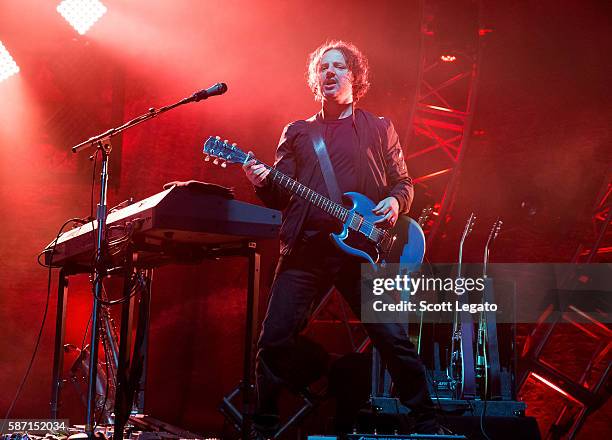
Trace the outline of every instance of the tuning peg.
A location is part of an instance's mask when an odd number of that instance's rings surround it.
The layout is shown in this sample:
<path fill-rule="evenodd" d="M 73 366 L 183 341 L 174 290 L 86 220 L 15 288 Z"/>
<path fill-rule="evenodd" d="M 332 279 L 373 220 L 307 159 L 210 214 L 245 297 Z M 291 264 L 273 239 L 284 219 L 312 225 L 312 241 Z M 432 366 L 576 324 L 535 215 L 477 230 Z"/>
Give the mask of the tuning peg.
<path fill-rule="evenodd" d="M 222 140 L 221 139 L 221 137 L 219 136 L 215 136 L 215 139 L 218 141 Z"/>
<path fill-rule="evenodd" d="M 223 141 L 225 144 L 228 144 L 229 141 L 226 139 Z"/>
<path fill-rule="evenodd" d="M 228 162 L 225 161 L 221 162 L 221 166 L 222 168 L 226 168 L 227 167 L 227 163 Z"/>
<path fill-rule="evenodd" d="M 206 153 L 204 160 L 205 161 L 207 162 L 210 161 L 210 156 L 207 154 Z"/>
<path fill-rule="evenodd" d="M 213 162 L 213 164 L 218 165 L 219 163 L 219 162 L 218 158 L 215 158 Z"/>

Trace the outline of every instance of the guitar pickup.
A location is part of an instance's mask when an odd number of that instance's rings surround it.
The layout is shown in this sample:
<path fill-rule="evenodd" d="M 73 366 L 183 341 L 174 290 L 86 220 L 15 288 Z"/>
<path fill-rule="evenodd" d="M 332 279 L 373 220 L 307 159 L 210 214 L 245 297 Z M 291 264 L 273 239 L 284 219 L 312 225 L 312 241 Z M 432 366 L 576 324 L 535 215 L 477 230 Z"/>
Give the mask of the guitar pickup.
<path fill-rule="evenodd" d="M 364 220 L 364 218 L 360 215 L 353 212 L 349 224 L 349 228 L 350 228 L 356 231 L 359 231 Z"/>

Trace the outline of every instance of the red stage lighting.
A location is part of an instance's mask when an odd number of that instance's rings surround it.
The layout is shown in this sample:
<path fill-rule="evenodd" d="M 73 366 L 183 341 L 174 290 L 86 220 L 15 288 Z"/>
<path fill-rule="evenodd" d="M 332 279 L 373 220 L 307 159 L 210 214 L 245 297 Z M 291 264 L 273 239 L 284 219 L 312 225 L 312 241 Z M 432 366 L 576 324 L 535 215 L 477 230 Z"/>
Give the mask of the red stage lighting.
<path fill-rule="evenodd" d="M 64 0 L 57 6 L 57 10 L 62 16 L 80 35 L 84 35 L 98 19 L 102 17 L 107 11 L 106 6 L 97 0 Z"/>
<path fill-rule="evenodd" d="M 445 62 L 453 62 L 456 60 L 456 56 L 448 54 L 445 54 L 440 56 L 440 59 Z"/>
<path fill-rule="evenodd" d="M 17 73 L 21 70 L 0 40 L 0 82 Z"/>
<path fill-rule="evenodd" d="M 580 402 L 568 393 L 550 381 L 539 375 L 533 372 L 530 372 L 531 376 L 535 378 L 544 384 L 548 386 L 554 390 L 558 392 L 567 398 L 577 403 L 581 403 Z"/>

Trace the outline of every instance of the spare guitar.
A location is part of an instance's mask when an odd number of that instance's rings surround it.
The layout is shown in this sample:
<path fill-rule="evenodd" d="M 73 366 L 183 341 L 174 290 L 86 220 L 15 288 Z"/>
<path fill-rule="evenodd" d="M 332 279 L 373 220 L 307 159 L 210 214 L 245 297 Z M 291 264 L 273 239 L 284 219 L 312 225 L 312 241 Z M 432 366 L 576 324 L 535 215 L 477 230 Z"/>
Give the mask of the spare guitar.
<path fill-rule="evenodd" d="M 268 165 L 263 165 L 271 171 L 267 178 L 290 193 L 305 200 L 338 220 L 341 230 L 337 233 L 331 234 L 331 238 L 338 248 L 349 255 L 360 258 L 376 267 L 379 264 L 410 260 L 414 262 L 422 261 L 425 249 L 425 238 L 421 227 L 412 219 L 407 216 L 400 216 L 392 229 L 386 230 L 373 223 L 383 217 L 374 215 L 372 211 L 376 204 L 365 195 L 355 192 L 344 193 L 346 206 L 333 201 Z M 253 158 L 233 144 L 230 145 L 227 141 L 221 141 L 219 137 L 209 137 L 204 144 L 203 151 L 206 161 L 215 158 L 213 162 L 225 167 L 229 164 L 244 164 Z"/>
<path fill-rule="evenodd" d="M 433 211 L 433 209 L 430 205 L 422 210 L 420 215 L 417 221 L 418 224 L 422 229 L 428 221 Z"/>
<path fill-rule="evenodd" d="M 468 312 L 455 310 L 453 322 L 453 327 L 451 343 L 451 357 L 449 365 L 449 377 L 455 384 L 455 396 L 457 399 L 472 398 L 476 395 L 475 375 L 473 341 L 474 343 L 474 325 L 471 316 Z M 475 223 L 476 217 L 472 212 L 466 223 L 460 242 L 458 260 L 457 278 L 462 278 L 463 247 L 466 239 L 472 231 Z M 463 295 L 458 295 L 457 299 L 462 303 L 466 301 Z"/>
<path fill-rule="evenodd" d="M 479 385 L 480 394 L 482 398 L 487 398 L 489 391 L 489 366 L 487 350 L 487 322 L 485 312 L 481 311 L 479 317 L 476 348 L 476 379 Z M 483 278 L 487 278 L 487 269 L 489 261 L 490 250 L 501 229 L 503 223 L 498 217 L 492 228 L 489 235 L 484 249 L 483 268 Z M 492 372 L 494 376 L 490 381 L 496 383 L 499 381 L 498 372 L 495 368 Z M 483 304 L 485 301 L 485 296 L 483 293 Z"/>

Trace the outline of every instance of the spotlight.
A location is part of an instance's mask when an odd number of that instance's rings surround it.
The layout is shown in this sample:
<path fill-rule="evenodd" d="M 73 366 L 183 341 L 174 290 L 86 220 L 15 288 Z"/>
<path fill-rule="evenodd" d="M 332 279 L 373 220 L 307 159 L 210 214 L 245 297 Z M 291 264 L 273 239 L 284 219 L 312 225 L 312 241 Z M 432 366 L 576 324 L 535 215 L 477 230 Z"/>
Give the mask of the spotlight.
<path fill-rule="evenodd" d="M 56 9 L 62 16 L 80 35 L 84 35 L 98 19 L 104 15 L 107 11 L 106 6 L 97 0 L 63 0 L 57 7 Z"/>
<path fill-rule="evenodd" d="M 444 54 L 440 56 L 440 59 L 444 62 L 453 62 L 456 60 L 456 56 L 448 54 Z"/>
<path fill-rule="evenodd" d="M 0 82 L 17 73 L 21 70 L 0 40 Z"/>

